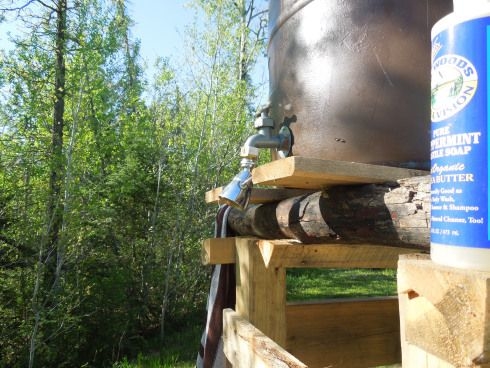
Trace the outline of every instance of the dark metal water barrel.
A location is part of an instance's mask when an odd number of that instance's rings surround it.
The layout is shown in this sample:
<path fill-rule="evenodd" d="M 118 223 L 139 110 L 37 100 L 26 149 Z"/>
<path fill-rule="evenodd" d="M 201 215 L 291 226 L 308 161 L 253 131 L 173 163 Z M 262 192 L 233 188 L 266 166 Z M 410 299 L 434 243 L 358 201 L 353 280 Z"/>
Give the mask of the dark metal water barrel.
<path fill-rule="evenodd" d="M 452 11 L 452 0 L 270 0 L 269 17 L 270 42 L 268 46 L 271 114 L 277 126 L 287 125 L 292 129 L 294 142 L 292 154 L 306 157 L 361 162 L 416 168 L 429 168 L 430 92 L 430 33 L 432 25 L 443 16 Z"/>

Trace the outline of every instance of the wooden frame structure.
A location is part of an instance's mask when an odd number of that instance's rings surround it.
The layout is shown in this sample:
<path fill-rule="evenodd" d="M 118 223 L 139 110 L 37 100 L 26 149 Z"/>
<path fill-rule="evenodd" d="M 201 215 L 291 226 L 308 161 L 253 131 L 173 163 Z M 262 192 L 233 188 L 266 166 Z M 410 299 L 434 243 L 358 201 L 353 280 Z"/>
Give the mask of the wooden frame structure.
<path fill-rule="evenodd" d="M 203 244 L 203 263 L 207 265 L 235 263 L 237 277 L 235 310 L 224 310 L 224 341 L 225 353 L 233 367 L 369 367 L 387 364 L 393 364 L 401 361 L 398 304 L 397 297 L 351 299 L 335 299 L 318 302 L 286 303 L 286 269 L 291 268 L 395 268 L 400 254 L 412 253 L 416 250 L 372 245 L 339 245 L 325 244 L 305 245 L 294 241 L 278 240 L 270 241 L 251 238 L 206 239 Z"/>
<path fill-rule="evenodd" d="M 297 368 L 316 367 L 372 367 L 402 362 L 404 368 L 490 368 L 490 272 L 460 270 L 432 263 L 427 254 L 418 254 L 420 250 L 368 244 L 303 244 L 293 240 L 264 240 L 249 237 L 208 239 L 203 242 L 202 259 L 205 265 L 234 263 L 236 267 L 236 308 L 224 310 L 224 352 L 233 367 L 293 367 Z M 427 172 L 362 164 L 291 157 L 263 165 L 253 170 L 254 184 L 281 186 L 278 188 L 257 188 L 252 191 L 252 202 L 262 203 L 290 198 L 312 190 L 318 190 L 335 185 L 370 183 L 381 183 L 416 176 L 427 175 Z M 299 303 L 286 303 L 286 269 L 307 267 L 322 268 L 398 268 L 398 297 L 371 298 Z M 221 188 L 206 193 L 206 202 L 216 203 Z"/>
<path fill-rule="evenodd" d="M 225 354 L 232 366 L 240 368 L 261 367 L 373 367 L 401 362 L 399 309 L 397 297 L 369 298 L 300 303 L 286 303 L 286 269 L 294 268 L 395 268 L 400 254 L 420 252 L 419 250 L 368 244 L 304 244 L 291 240 L 264 240 L 246 237 L 238 238 L 208 239 L 203 242 L 202 259 L 205 265 L 234 263 L 236 267 L 236 308 L 224 310 L 224 330 L 223 334 Z M 298 190 L 320 190 L 328 186 L 367 183 L 379 183 L 427 174 L 428 172 L 363 164 L 291 157 L 261 166 L 253 170 L 254 184 L 281 186 L 282 188 L 254 189 L 252 202 L 260 203 L 298 195 Z M 216 203 L 220 188 L 207 192 L 205 200 L 209 203 Z"/>

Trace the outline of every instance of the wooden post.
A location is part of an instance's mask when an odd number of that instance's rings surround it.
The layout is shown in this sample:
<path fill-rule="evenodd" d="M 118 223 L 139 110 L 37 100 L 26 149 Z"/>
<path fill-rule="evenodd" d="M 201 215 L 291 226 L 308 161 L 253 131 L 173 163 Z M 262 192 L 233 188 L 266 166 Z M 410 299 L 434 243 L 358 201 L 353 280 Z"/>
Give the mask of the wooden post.
<path fill-rule="evenodd" d="M 427 255 L 401 255 L 398 267 L 398 290 L 400 313 L 400 324 L 402 351 L 403 368 L 490 367 L 490 272 L 471 271 L 434 264 Z"/>
<path fill-rule="evenodd" d="M 274 341 L 280 346 L 284 347 L 286 343 L 286 316 L 285 312 L 286 300 L 286 268 L 280 267 L 268 266 L 265 262 L 258 246 L 258 240 L 247 238 L 238 238 L 236 241 L 236 267 L 237 273 L 236 284 L 236 312 Z"/>

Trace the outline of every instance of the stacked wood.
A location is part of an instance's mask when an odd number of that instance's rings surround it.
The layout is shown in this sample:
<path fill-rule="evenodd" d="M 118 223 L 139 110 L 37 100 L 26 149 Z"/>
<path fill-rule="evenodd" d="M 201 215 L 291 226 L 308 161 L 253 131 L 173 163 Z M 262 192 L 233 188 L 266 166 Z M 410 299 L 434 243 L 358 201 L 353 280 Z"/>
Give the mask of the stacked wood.
<path fill-rule="evenodd" d="M 336 186 L 311 194 L 307 194 L 272 203 L 266 203 L 252 206 L 245 211 L 233 209 L 229 215 L 228 224 L 237 235 L 255 236 L 265 239 L 276 239 L 285 238 L 296 239 L 304 243 L 319 243 L 382 244 L 396 246 L 409 246 L 424 249 L 429 248 L 430 238 L 430 176 L 417 176 L 388 183 L 378 184 Z"/>

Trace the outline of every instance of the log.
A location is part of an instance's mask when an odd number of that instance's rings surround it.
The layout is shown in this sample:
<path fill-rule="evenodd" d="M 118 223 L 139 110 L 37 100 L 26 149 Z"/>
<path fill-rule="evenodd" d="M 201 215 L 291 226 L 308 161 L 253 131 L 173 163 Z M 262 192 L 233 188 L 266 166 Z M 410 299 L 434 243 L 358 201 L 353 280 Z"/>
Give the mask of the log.
<path fill-rule="evenodd" d="M 237 235 L 256 236 L 265 239 L 278 239 L 283 238 L 296 239 L 304 243 L 323 243 L 380 244 L 396 246 L 409 246 L 427 250 L 430 243 L 430 176 L 420 176 L 400 180 L 390 183 L 331 187 L 322 191 L 286 199 L 278 202 L 255 205 L 244 211 L 233 209 L 228 217 L 228 224 Z"/>

